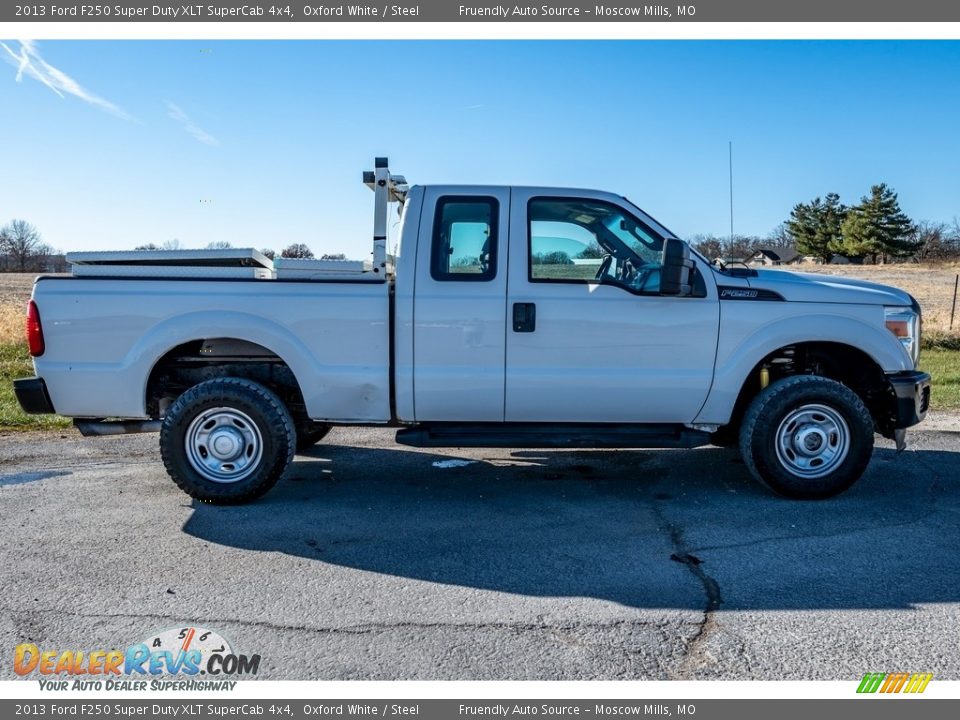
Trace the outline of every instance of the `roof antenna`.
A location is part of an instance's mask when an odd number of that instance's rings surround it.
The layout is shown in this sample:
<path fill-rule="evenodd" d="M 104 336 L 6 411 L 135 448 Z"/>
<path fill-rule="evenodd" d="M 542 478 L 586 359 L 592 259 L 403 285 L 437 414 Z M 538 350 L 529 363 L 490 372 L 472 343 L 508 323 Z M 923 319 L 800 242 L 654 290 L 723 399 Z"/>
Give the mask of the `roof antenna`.
<path fill-rule="evenodd" d="M 729 187 L 730 209 L 730 238 L 733 239 L 734 232 L 733 211 L 733 182 L 732 159 L 732 140 L 728 142 L 729 154 Z"/>

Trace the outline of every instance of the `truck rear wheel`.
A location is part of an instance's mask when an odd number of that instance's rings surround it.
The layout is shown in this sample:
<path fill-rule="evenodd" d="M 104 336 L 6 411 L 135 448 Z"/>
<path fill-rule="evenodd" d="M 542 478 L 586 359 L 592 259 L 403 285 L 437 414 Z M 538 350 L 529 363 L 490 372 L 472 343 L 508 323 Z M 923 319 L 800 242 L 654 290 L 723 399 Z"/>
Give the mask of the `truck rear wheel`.
<path fill-rule="evenodd" d="M 255 382 L 239 378 L 218 378 L 195 385 L 180 396 L 167 411 L 161 427 L 160 444 L 162 458 L 169 475 L 179 487 L 192 497 L 203 502 L 219 504 L 237 504 L 257 498 L 273 487 L 292 460 L 296 443 L 293 420 L 287 408 L 274 392 Z"/>
<path fill-rule="evenodd" d="M 824 499 L 838 494 L 849 488 L 864 472 L 872 455 L 874 440 L 872 417 L 858 395 L 841 383 L 820 376 L 800 375 L 779 380 L 763 390 L 752 402 L 741 425 L 740 448 L 744 462 L 753 476 L 779 494 L 796 499 Z"/>

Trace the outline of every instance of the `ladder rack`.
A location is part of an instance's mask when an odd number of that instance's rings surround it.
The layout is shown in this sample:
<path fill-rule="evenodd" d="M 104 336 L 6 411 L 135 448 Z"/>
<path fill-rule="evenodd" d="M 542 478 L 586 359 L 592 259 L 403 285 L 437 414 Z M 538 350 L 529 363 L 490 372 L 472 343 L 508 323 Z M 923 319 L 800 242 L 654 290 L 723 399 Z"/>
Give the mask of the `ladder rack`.
<path fill-rule="evenodd" d="M 382 277 L 386 276 L 387 267 L 386 256 L 387 222 L 388 208 L 389 202 L 397 202 L 401 209 L 410 188 L 403 176 L 391 174 L 388 167 L 388 157 L 376 157 L 375 162 L 375 170 L 363 172 L 363 182 L 375 192 L 374 230 L 373 235 L 373 272 Z"/>

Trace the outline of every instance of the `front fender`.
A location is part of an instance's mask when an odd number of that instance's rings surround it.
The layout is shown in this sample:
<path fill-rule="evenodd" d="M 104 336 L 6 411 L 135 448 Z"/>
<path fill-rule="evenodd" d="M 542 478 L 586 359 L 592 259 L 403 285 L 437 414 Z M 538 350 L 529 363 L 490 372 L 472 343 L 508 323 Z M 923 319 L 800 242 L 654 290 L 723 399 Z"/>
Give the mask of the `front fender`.
<path fill-rule="evenodd" d="M 714 379 L 709 395 L 695 422 L 706 424 L 724 424 L 729 421 L 741 389 L 752 371 L 763 358 L 784 347 L 806 342 L 828 342 L 851 346 L 869 355 L 885 373 L 913 370 L 913 363 L 907 351 L 885 327 L 882 306 L 845 306 L 824 308 L 812 313 L 809 303 L 730 301 L 722 303 L 720 335 Z"/>

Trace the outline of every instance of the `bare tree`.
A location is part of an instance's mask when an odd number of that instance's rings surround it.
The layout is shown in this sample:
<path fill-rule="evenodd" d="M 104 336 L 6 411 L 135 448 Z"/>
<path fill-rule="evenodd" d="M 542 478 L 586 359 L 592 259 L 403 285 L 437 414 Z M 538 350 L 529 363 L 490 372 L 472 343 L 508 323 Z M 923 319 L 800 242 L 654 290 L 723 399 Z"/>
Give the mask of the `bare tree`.
<path fill-rule="evenodd" d="M 134 248 L 134 250 L 141 251 L 155 251 L 162 250 L 173 251 L 182 249 L 182 245 L 179 239 L 175 238 L 171 240 L 166 241 L 161 245 L 152 242 L 139 245 Z"/>
<path fill-rule="evenodd" d="M 5 226 L 0 228 L 0 271 L 9 272 L 13 270 L 12 260 L 7 250 L 8 242 L 9 244 L 8 228 Z"/>
<path fill-rule="evenodd" d="M 294 258 L 309 259 L 314 257 L 312 251 L 304 243 L 295 243 L 284 249 L 281 253 L 281 257 L 286 258 Z"/>
<path fill-rule="evenodd" d="M 31 271 L 46 272 L 53 270 L 53 260 L 57 252 L 53 247 L 45 243 L 40 243 L 36 248 L 30 268 Z"/>
<path fill-rule="evenodd" d="M 921 221 L 914 226 L 911 239 L 917 246 L 914 256 L 920 262 L 931 260 L 941 260 L 949 258 L 956 249 L 956 244 L 950 229 L 945 223 L 926 221 Z"/>
<path fill-rule="evenodd" d="M 794 239 L 790 234 L 786 223 L 781 223 L 769 233 L 765 240 L 765 246 L 776 249 L 791 248 L 795 248 L 795 243 Z"/>
<path fill-rule="evenodd" d="M 744 261 L 754 254 L 759 247 L 763 246 L 761 239 L 755 236 L 746 236 L 736 235 L 724 241 L 724 258 L 732 260 Z"/>
<path fill-rule="evenodd" d="M 721 240 L 715 236 L 705 235 L 697 235 L 690 239 L 691 246 L 708 260 L 712 261 L 723 256 L 723 245 Z"/>
<path fill-rule="evenodd" d="M 264 248 L 259 251 L 267 258 L 273 260 L 276 256 L 276 252 L 273 250 L 268 248 Z"/>
<path fill-rule="evenodd" d="M 344 253 L 336 253 L 332 254 L 326 253 L 321 256 L 320 260 L 346 260 L 347 258 Z"/>
<path fill-rule="evenodd" d="M 12 267 L 21 272 L 27 272 L 34 263 L 36 258 L 41 252 L 41 237 L 36 227 L 24 220 L 14 219 L 0 230 L 0 253 L 10 257 Z M 50 247 L 43 246 L 48 252 Z"/>
<path fill-rule="evenodd" d="M 949 230 L 948 238 L 952 257 L 960 257 L 960 217 L 954 216 L 952 225 Z"/>
<path fill-rule="evenodd" d="M 209 243 L 206 247 L 206 249 L 230 249 L 233 247 L 232 244 L 227 241 L 221 241 L 214 241 Z"/>

